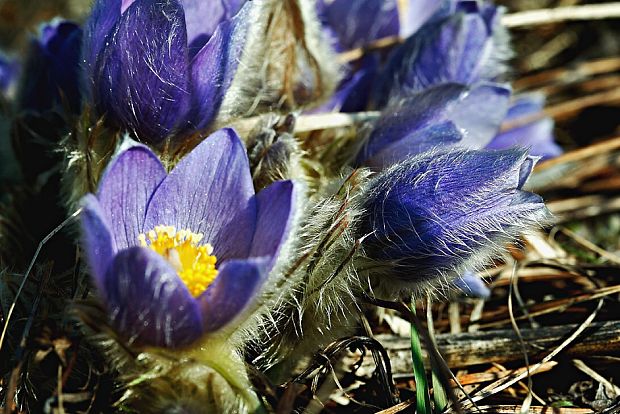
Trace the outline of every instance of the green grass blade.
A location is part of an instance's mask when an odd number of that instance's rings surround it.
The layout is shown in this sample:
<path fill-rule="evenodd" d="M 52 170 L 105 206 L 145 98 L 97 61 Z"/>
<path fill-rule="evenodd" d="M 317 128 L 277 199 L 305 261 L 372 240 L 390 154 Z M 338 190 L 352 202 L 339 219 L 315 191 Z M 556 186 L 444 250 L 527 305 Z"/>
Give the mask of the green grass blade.
<path fill-rule="evenodd" d="M 419 332 L 419 327 L 412 323 L 411 326 L 411 344 L 412 360 L 414 373 L 414 377 L 416 385 L 416 414 L 432 414 L 432 409 L 430 401 L 429 392 L 426 376 Z M 416 315 L 415 304 L 412 300 L 411 308 L 412 314 Z"/>
<path fill-rule="evenodd" d="M 433 399 L 435 404 L 435 408 L 434 412 L 437 414 L 443 412 L 444 408 L 448 405 L 448 399 L 447 394 L 441 382 L 439 374 L 433 364 L 432 371 Z"/>

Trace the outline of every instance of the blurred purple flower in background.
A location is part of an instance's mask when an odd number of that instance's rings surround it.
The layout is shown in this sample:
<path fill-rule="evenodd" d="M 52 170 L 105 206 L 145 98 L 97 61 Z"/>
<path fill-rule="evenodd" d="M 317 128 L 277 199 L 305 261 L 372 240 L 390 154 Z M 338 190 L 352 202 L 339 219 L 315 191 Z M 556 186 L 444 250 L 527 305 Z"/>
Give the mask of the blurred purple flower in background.
<path fill-rule="evenodd" d="M 514 240 L 519 234 L 547 221 L 549 214 L 540 196 L 521 190 L 535 163 L 524 150 L 511 149 L 502 151 L 453 149 L 440 151 L 430 151 L 397 164 L 374 177 L 364 204 L 366 213 L 360 231 L 360 236 L 366 236 L 364 246 L 367 256 L 390 267 L 388 274 L 403 282 L 414 284 L 421 281 L 456 276 L 468 269 L 475 269 L 503 248 L 503 244 Z"/>
<path fill-rule="evenodd" d="M 488 3 L 466 0 L 454 1 L 446 2 L 428 22 L 393 51 L 388 61 L 375 82 L 372 97 L 374 106 L 381 109 L 392 99 L 403 97 L 441 83 L 452 82 L 470 85 L 482 80 L 495 80 L 504 70 L 501 59 L 507 52 L 507 40 L 498 24 L 500 9 Z"/>
<path fill-rule="evenodd" d="M 100 115 L 105 115 L 111 124 L 134 132 L 139 140 L 157 145 L 176 132 L 202 129 L 213 121 L 236 72 L 250 24 L 249 15 L 253 3 L 242 0 L 207 1 L 191 0 L 97 0 L 87 24 L 83 56 L 87 69 L 93 103 Z"/>
<path fill-rule="evenodd" d="M 16 84 L 18 79 L 20 70 L 20 66 L 18 60 L 0 52 L 0 95 L 7 97 L 9 95 L 10 95 Z"/>
<path fill-rule="evenodd" d="M 32 110 L 41 112 L 64 106 L 71 111 L 75 113 L 79 112 L 81 104 L 80 81 L 80 47 L 82 40 L 82 31 L 75 23 L 58 19 L 41 26 L 37 37 L 32 39 L 28 55 L 25 61 L 23 71 L 23 77 L 18 94 L 18 104 L 21 110 Z"/>
<path fill-rule="evenodd" d="M 506 131 L 501 132 L 488 144 L 487 148 L 492 149 L 504 149 L 516 146 L 528 147 L 532 156 L 540 156 L 543 160 L 555 157 L 562 154 L 562 149 L 554 141 L 554 135 L 553 133 L 554 123 L 552 118 L 538 116 L 542 113 L 545 101 L 544 96 L 532 94 L 517 97 L 509 109 L 506 117 L 505 122 L 519 122 L 519 125 Z M 535 119 L 529 121 L 527 117 L 534 117 Z"/>
<path fill-rule="evenodd" d="M 87 195 L 83 201 L 82 225 L 84 246 L 92 275 L 115 328 L 132 343 L 174 348 L 189 345 L 203 335 L 224 328 L 250 310 L 270 272 L 280 248 L 287 238 L 290 229 L 294 206 L 294 190 L 292 181 L 278 181 L 255 195 L 245 148 L 233 129 L 224 129 L 216 132 L 203 141 L 168 174 L 156 156 L 146 147 L 137 145 L 125 150 L 110 163 L 101 181 L 97 195 Z"/>

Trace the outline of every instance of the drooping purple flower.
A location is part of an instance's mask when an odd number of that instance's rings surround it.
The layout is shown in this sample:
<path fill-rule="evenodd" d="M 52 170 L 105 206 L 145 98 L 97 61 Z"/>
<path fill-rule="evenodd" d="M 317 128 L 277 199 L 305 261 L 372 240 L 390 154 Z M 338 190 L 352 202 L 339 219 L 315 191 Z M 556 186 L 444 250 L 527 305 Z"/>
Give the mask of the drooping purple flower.
<path fill-rule="evenodd" d="M 186 346 L 205 334 L 224 329 L 250 310 L 277 257 L 279 250 L 288 237 L 294 208 L 294 187 L 291 181 L 278 181 L 255 195 L 246 152 L 239 138 L 232 129 L 224 129 L 216 132 L 201 143 L 168 174 L 156 156 L 146 147 L 137 145 L 123 151 L 111 162 L 102 178 L 97 195 L 88 195 L 83 199 L 82 228 L 84 249 L 96 285 L 114 326 L 131 343 L 172 348 Z"/>
<path fill-rule="evenodd" d="M 484 83 L 472 87 L 456 84 L 445 84 L 427 89 L 422 92 L 400 100 L 385 108 L 357 157 L 356 163 L 370 166 L 378 170 L 438 146 L 456 145 L 467 148 L 476 149 L 485 147 L 496 134 L 507 111 L 511 90 L 503 85 L 488 83 Z"/>
<path fill-rule="evenodd" d="M 96 0 L 87 27 L 83 54 L 89 77 L 92 99 L 97 111 L 117 127 L 133 131 L 138 139 L 157 145 L 176 132 L 204 128 L 213 121 L 236 72 L 250 24 L 249 14 L 253 3 L 242 0 L 205 1 L 195 0 Z"/>
<path fill-rule="evenodd" d="M 447 82 L 455 82 L 469 85 L 482 80 L 492 80 L 504 69 L 496 57 L 506 51 L 504 36 L 498 24 L 500 10 L 490 4 L 464 0 L 453 1 L 439 10 L 428 23 L 410 37 L 393 52 L 387 64 L 374 85 L 373 98 L 374 105 L 378 108 L 385 106 L 390 100 L 423 90 L 431 86 Z"/>
<path fill-rule="evenodd" d="M 550 117 L 545 117 L 531 121 L 526 120 L 529 117 L 535 117 L 542 112 L 544 105 L 544 96 L 531 94 L 519 97 L 512 104 L 504 121 L 508 123 L 524 121 L 524 123 L 499 134 L 488 144 L 487 148 L 492 149 L 504 149 L 516 146 L 526 147 L 530 148 L 530 154 L 534 156 L 539 156 L 543 159 L 552 158 L 562 154 L 562 149 L 554 141 L 554 137 L 553 133 L 554 123 Z"/>
<path fill-rule="evenodd" d="M 81 104 L 81 96 L 79 87 L 81 74 L 80 67 L 80 47 L 82 39 L 82 31 L 75 23 L 58 19 L 40 26 L 38 36 L 31 41 L 30 49 L 24 65 L 23 77 L 18 95 L 18 103 L 20 108 L 24 110 L 44 111 L 65 106 L 73 112 L 78 112 Z"/>
<path fill-rule="evenodd" d="M 514 240 L 520 233 L 547 221 L 549 214 L 541 198 L 537 195 L 521 190 L 535 163 L 524 150 L 513 149 L 501 151 L 453 149 L 440 151 L 431 151 L 409 159 L 376 175 L 371 183 L 363 206 L 366 212 L 359 230 L 360 237 L 365 237 L 363 245 L 368 257 L 389 267 L 389 274 L 405 284 L 456 276 L 468 269 L 474 269 L 503 248 L 503 244 Z"/>

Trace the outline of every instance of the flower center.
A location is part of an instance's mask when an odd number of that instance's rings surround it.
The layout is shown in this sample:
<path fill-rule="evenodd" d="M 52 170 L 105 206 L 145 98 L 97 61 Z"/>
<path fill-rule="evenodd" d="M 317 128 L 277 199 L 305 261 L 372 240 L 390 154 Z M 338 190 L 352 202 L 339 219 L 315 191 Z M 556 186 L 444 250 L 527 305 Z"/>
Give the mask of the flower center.
<path fill-rule="evenodd" d="M 213 247 L 209 244 L 198 245 L 204 236 L 187 230 L 177 230 L 172 226 L 156 226 L 154 229 L 138 236 L 141 247 L 148 247 L 162 256 L 173 266 L 191 294 L 196 297 L 203 293 L 215 279 L 218 273 L 215 267 L 216 261 L 216 256 L 212 255 Z"/>

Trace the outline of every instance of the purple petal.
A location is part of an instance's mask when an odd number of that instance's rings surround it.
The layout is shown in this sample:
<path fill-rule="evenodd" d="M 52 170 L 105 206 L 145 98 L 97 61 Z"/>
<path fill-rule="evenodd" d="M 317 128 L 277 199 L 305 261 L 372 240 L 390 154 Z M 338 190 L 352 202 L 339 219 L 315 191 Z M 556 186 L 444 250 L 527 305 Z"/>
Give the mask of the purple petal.
<path fill-rule="evenodd" d="M 115 250 L 110 227 L 101 208 L 99 201 L 92 194 L 88 194 L 83 198 L 81 202 L 83 210 L 80 216 L 80 220 L 82 233 L 82 241 L 88 264 L 97 287 L 101 292 L 104 287 L 105 276 L 110 263 L 114 256 Z"/>
<path fill-rule="evenodd" d="M 187 32 L 188 44 L 194 46 L 195 42 L 201 38 L 209 39 L 214 33 L 217 27 L 220 23 L 233 17 L 241 8 L 246 0 L 180 0 L 185 13 Z"/>
<path fill-rule="evenodd" d="M 453 146 L 459 144 L 463 139 L 463 133 L 452 122 L 448 121 L 442 123 L 433 125 L 405 136 L 400 140 L 388 145 L 370 158 L 363 160 L 363 164 L 378 171 L 412 156 L 425 152 L 437 147 Z"/>
<path fill-rule="evenodd" d="M 192 109 L 191 121 L 197 129 L 202 129 L 213 120 L 234 77 L 246 42 L 246 37 L 250 24 L 249 16 L 251 7 L 255 4 L 249 1 L 233 19 L 221 23 L 209 41 L 197 54 L 191 63 Z"/>
<path fill-rule="evenodd" d="M 131 4 L 133 4 L 135 0 L 122 0 L 121 11 L 121 13 L 124 13 Z"/>
<path fill-rule="evenodd" d="M 132 130 L 140 140 L 159 145 L 172 131 L 186 112 L 189 98 L 187 66 L 188 62 L 186 36 L 183 9 L 176 0 L 136 0 L 121 17 L 107 39 L 98 61 L 94 76 L 94 97 L 98 111 L 106 115 L 111 122 L 119 127 Z"/>
<path fill-rule="evenodd" d="M 398 35 L 400 27 L 398 13 L 397 0 L 334 0 L 332 3 L 323 7 L 323 20 L 338 37 L 340 48 L 346 50 L 366 46 L 374 40 L 390 36 Z"/>
<path fill-rule="evenodd" d="M 212 332 L 220 329 L 235 319 L 240 320 L 251 307 L 252 303 L 257 299 L 261 287 L 268 275 L 268 258 L 256 258 L 247 260 L 232 260 L 223 264 L 216 279 L 198 299 L 200 303 L 205 331 Z"/>
<path fill-rule="evenodd" d="M 489 58 L 491 45 L 490 36 L 485 22 L 479 14 L 458 13 L 443 21 L 427 25 L 411 37 L 392 54 L 373 90 L 373 100 L 377 107 L 383 107 L 389 100 L 405 96 L 442 83 L 451 82 L 466 84 L 472 84 L 481 79 L 482 69 Z"/>
<path fill-rule="evenodd" d="M 164 258 L 152 250 L 138 247 L 132 247 L 117 254 L 106 275 L 105 290 L 101 293 L 114 326 L 132 344 L 176 348 L 185 346 L 193 342 L 203 334 L 203 324 L 198 303 L 191 295 L 172 267 L 166 262 Z"/>
<path fill-rule="evenodd" d="M 510 93 L 509 89 L 497 84 L 483 84 L 469 89 L 463 85 L 453 84 L 444 84 L 427 90 L 399 101 L 384 110 L 371 133 L 367 144 L 357 157 L 358 163 L 366 162 L 372 158 L 374 166 L 385 166 L 387 161 L 393 162 L 401 160 L 435 146 L 453 144 L 460 140 L 459 145 L 470 148 L 482 148 L 490 141 L 499 128 L 500 124 L 506 113 Z"/>
<path fill-rule="evenodd" d="M 84 43 L 82 49 L 83 58 L 90 76 L 94 76 L 96 66 L 98 57 L 103 49 L 106 39 L 120 18 L 122 5 L 121 0 L 95 0 L 93 4 L 91 13 L 85 25 L 85 34 Z"/>
<path fill-rule="evenodd" d="M 480 85 L 473 88 L 464 98 L 461 102 L 452 109 L 449 116 L 451 120 L 463 130 L 467 132 L 461 145 L 467 148 L 483 148 L 491 141 L 497 132 L 507 112 L 511 93 L 510 89 L 502 85 L 489 83 Z"/>
<path fill-rule="evenodd" d="M 554 137 L 553 133 L 554 123 L 552 119 L 548 117 L 547 117 L 510 129 L 499 134 L 488 144 L 487 148 L 492 149 L 503 149 L 515 146 L 530 147 L 530 155 L 539 156 L 545 159 L 552 158 L 562 154 L 562 149 L 554 141 Z M 509 122 L 537 115 L 542 111 L 544 104 L 544 97 L 540 96 L 526 96 L 519 99 L 513 104 L 509 110 L 505 120 Z"/>
<path fill-rule="evenodd" d="M 184 158 L 179 163 L 163 181 L 156 191 L 149 205 L 145 225 L 147 230 L 159 225 L 171 225 L 179 229 L 187 229 L 204 235 L 203 242 L 213 244 L 215 254 L 220 262 L 230 258 L 247 257 L 254 232 L 256 216 L 256 204 L 246 151 L 237 134 L 231 129 L 222 129 L 209 136 Z"/>
<path fill-rule="evenodd" d="M 250 256 L 255 257 L 262 256 L 266 256 L 272 259 L 276 257 L 280 248 L 288 237 L 295 209 L 294 202 L 294 186 L 293 181 L 277 181 L 258 193 L 256 197 L 257 207 L 257 217 L 256 228 L 250 252 Z"/>
<path fill-rule="evenodd" d="M 466 296 L 471 296 L 477 298 L 489 298 L 491 294 L 490 290 L 484 281 L 476 274 L 469 271 L 466 271 L 462 276 L 455 279 L 454 284 L 457 288 L 461 290 Z"/>
<path fill-rule="evenodd" d="M 366 55 L 360 62 L 359 68 L 354 68 L 354 73 L 348 78 L 342 81 L 337 90 L 333 95 L 328 102 L 311 111 L 313 113 L 318 113 L 336 111 L 348 113 L 363 111 L 367 107 L 373 82 L 378 71 L 379 61 L 376 55 Z"/>
<path fill-rule="evenodd" d="M 419 30 L 441 6 L 442 2 L 437 0 L 416 0 L 414 1 L 409 1 L 407 5 L 407 10 L 402 22 L 401 23 L 400 33 L 401 37 L 407 38 Z"/>
<path fill-rule="evenodd" d="M 384 110 L 381 116 L 374 126 L 367 143 L 358 157 L 358 164 L 370 158 L 390 145 L 396 143 L 429 127 L 441 123 L 445 118 L 445 114 L 452 103 L 462 98 L 466 90 L 465 86 L 454 84 L 447 84 L 423 92 L 404 100 L 398 101 L 395 105 Z M 404 158 L 409 154 L 403 154 Z"/>
<path fill-rule="evenodd" d="M 97 196 L 104 214 L 109 224 L 117 250 L 121 250 L 138 244 L 138 235 L 144 232 L 144 222 L 146 214 L 147 204 L 158 186 L 166 176 L 166 171 L 157 157 L 146 147 L 140 145 L 132 147 L 122 152 L 110 162 L 100 182 Z"/>

